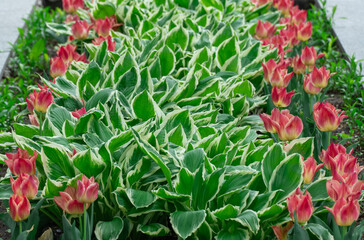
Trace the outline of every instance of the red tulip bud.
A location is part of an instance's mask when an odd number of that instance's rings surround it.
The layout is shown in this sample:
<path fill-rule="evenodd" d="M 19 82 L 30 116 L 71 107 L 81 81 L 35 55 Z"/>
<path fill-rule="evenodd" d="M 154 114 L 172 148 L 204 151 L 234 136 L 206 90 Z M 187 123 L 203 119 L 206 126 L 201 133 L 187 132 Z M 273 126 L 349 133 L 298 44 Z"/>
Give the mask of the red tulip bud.
<path fill-rule="evenodd" d="M 352 200 L 354 199 L 350 197 L 348 198 L 350 199 L 346 200 L 344 198 L 340 198 L 334 205 L 332 209 L 325 207 L 327 209 L 333 214 L 336 224 L 340 226 L 348 226 L 352 225 L 352 223 L 358 219 L 360 212 L 360 208 L 359 204 L 357 200 Z"/>
<path fill-rule="evenodd" d="M 77 180 L 77 187 L 76 196 L 78 201 L 85 203 L 91 203 L 95 201 L 97 199 L 98 195 L 98 190 L 99 186 L 98 183 L 95 183 L 94 178 L 95 177 L 92 177 L 89 179 L 85 176 L 83 174 L 81 182 L 80 180 Z"/>
<path fill-rule="evenodd" d="M 286 107 L 291 103 L 291 99 L 292 97 L 295 93 L 292 91 L 288 93 L 287 94 L 286 88 L 283 88 L 273 87 L 271 95 L 273 103 L 276 107 Z"/>
<path fill-rule="evenodd" d="M 65 190 L 64 192 L 59 192 L 60 196 L 56 196 L 55 195 L 54 200 L 59 207 L 69 214 L 77 214 L 75 215 L 82 214 L 84 211 L 84 203 L 81 202 L 76 199 L 76 189 L 72 187 L 68 186 Z"/>
<path fill-rule="evenodd" d="M 261 40 L 262 39 L 267 39 L 273 36 L 276 31 L 276 27 L 272 24 L 269 22 L 264 22 L 264 23 L 259 20 L 258 19 L 257 25 L 255 30 L 255 34 L 256 38 Z"/>
<path fill-rule="evenodd" d="M 63 4 L 63 8 L 67 13 L 71 13 L 72 14 L 76 12 L 78 8 L 82 8 L 84 7 L 84 3 L 83 0 L 62 0 Z"/>
<path fill-rule="evenodd" d="M 319 69 L 318 70 L 315 66 L 313 69 L 312 74 L 311 72 L 308 76 L 310 77 L 312 84 L 316 87 L 320 88 L 324 88 L 328 85 L 328 81 L 331 75 L 332 76 L 333 74 L 334 73 L 330 74 L 330 70 L 326 70 L 326 69 L 324 66 Z"/>
<path fill-rule="evenodd" d="M 38 111 L 39 112 L 46 113 L 49 106 L 51 104 L 54 102 L 52 93 L 51 92 L 49 89 L 43 88 L 40 92 L 36 92 L 34 89 L 33 93 L 35 97 L 34 105 L 34 109 Z"/>
<path fill-rule="evenodd" d="M 278 225 L 272 226 L 273 231 L 278 240 L 287 240 L 287 235 L 289 231 L 293 226 L 293 222 L 291 221 L 290 221 L 283 227 L 282 225 Z"/>
<path fill-rule="evenodd" d="M 287 204 L 288 210 L 293 221 L 294 221 L 294 214 L 296 211 L 297 221 L 297 222 L 301 224 L 305 223 L 309 220 L 312 215 L 314 210 L 311 196 L 309 192 L 306 192 L 304 196 L 298 187 L 295 192 L 290 196 L 287 199 Z"/>
<path fill-rule="evenodd" d="M 28 218 L 30 211 L 31 206 L 29 201 L 24 195 L 20 195 L 14 194 L 10 197 L 9 202 L 9 209 L 11 218 L 15 221 L 22 221 Z"/>
<path fill-rule="evenodd" d="M 309 75 L 306 75 L 304 78 L 304 82 L 303 87 L 305 92 L 312 95 L 317 95 L 320 91 L 321 89 L 317 87 L 314 86 Z"/>
<path fill-rule="evenodd" d="M 55 57 L 51 59 L 50 64 L 50 73 L 53 78 L 60 77 L 58 76 L 63 76 L 67 70 L 68 67 L 67 63 L 64 62 L 61 57 Z"/>
<path fill-rule="evenodd" d="M 109 36 L 111 28 L 112 28 L 112 23 L 110 19 L 108 18 L 104 18 L 106 19 L 97 19 L 95 25 L 95 29 L 98 35 L 104 37 L 105 37 Z"/>
<path fill-rule="evenodd" d="M 293 72 L 297 74 L 304 74 L 306 69 L 306 65 L 304 64 L 303 63 L 300 56 L 298 55 L 292 59 L 292 64 Z"/>
<path fill-rule="evenodd" d="M 286 69 L 275 68 L 275 69 L 270 80 L 271 85 L 274 87 L 274 86 L 278 87 L 282 87 L 286 88 L 288 85 L 293 75 L 293 72 L 288 74 Z"/>
<path fill-rule="evenodd" d="M 36 171 L 36 167 L 35 164 L 38 153 L 35 151 L 31 157 L 26 150 L 23 150 L 19 148 L 17 153 L 11 154 L 13 153 L 6 153 L 6 156 L 8 159 L 4 161 L 10 170 L 14 175 L 18 176 L 23 173 L 29 174 L 30 175 L 34 175 Z"/>
<path fill-rule="evenodd" d="M 321 103 L 317 102 L 313 107 L 313 117 L 316 124 L 320 131 L 333 131 L 337 129 L 339 124 L 343 119 L 347 117 L 348 116 L 344 115 L 344 111 L 341 112 L 341 109 L 336 109 L 334 106 L 327 102 L 325 103 Z"/>
<path fill-rule="evenodd" d="M 82 107 L 82 108 L 78 110 L 76 108 L 74 112 L 72 112 L 72 114 L 75 118 L 79 119 L 82 115 L 86 113 L 86 111 L 85 107 Z"/>
<path fill-rule="evenodd" d="M 39 182 L 38 178 L 34 175 L 30 175 L 23 173 L 16 179 L 15 181 L 11 175 L 11 186 L 14 193 L 18 195 L 23 195 L 29 199 L 33 199 L 36 195 L 38 191 Z"/>
<path fill-rule="evenodd" d="M 84 20 L 82 21 L 76 21 L 71 27 L 72 32 L 75 39 L 87 39 L 88 37 L 89 31 L 92 26 L 87 23 L 88 22 Z"/>
<path fill-rule="evenodd" d="M 317 55 L 315 48 L 314 50 L 314 47 L 308 47 L 306 46 L 302 51 L 301 57 L 302 61 L 305 65 L 311 67 L 309 66 L 314 66 L 317 59 L 324 56 L 324 53 Z"/>
<path fill-rule="evenodd" d="M 311 22 L 305 22 L 307 23 L 302 23 L 298 25 L 297 30 L 297 39 L 301 41 L 306 41 L 311 38 L 312 32 L 312 26 Z"/>
<path fill-rule="evenodd" d="M 319 156 L 320 160 L 323 162 L 325 167 L 330 170 L 330 160 L 332 157 L 332 159 L 336 157 L 337 155 L 341 153 L 344 154 L 346 153 L 346 149 L 343 145 L 339 144 L 337 145 L 333 143 L 331 143 L 327 149 L 328 150 L 323 149 L 321 154 Z M 349 154 L 350 154 L 353 152 L 351 151 Z"/>
<path fill-rule="evenodd" d="M 309 157 L 303 162 L 304 168 L 303 177 L 305 185 L 306 184 L 310 184 L 313 180 L 316 172 L 323 167 L 323 164 L 321 164 L 317 165 L 316 161 L 313 157 Z"/>

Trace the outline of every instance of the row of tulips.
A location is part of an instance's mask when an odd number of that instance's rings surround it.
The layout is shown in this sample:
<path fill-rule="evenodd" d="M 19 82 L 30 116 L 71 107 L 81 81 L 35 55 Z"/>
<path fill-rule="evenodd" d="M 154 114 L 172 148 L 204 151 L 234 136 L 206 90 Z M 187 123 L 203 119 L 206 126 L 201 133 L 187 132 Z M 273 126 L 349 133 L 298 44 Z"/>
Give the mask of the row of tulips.
<path fill-rule="evenodd" d="M 291 115 L 289 109 L 278 110 L 289 106 L 292 98 L 297 92 L 287 90 L 287 86 L 298 86 L 298 94 L 303 95 L 302 89 L 308 94 L 310 100 L 324 88 L 328 86 L 329 78 L 333 74 L 323 66 L 319 68 L 315 66 L 316 60 L 325 54 L 318 54 L 313 47 L 305 46 L 300 55 L 289 58 L 284 58 L 285 54 L 291 51 L 296 52 L 300 47 L 299 42 L 303 44 L 312 36 L 312 26 L 310 22 L 306 22 L 307 14 L 305 10 L 299 10 L 291 0 L 267 0 L 259 1 L 252 1 L 257 7 L 269 4 L 281 11 L 284 17 L 280 19 L 280 23 L 286 26 L 276 34 L 278 28 L 269 22 L 258 22 L 255 30 L 257 39 L 261 40 L 266 45 L 279 50 L 281 57 L 278 63 L 272 59 L 262 63 L 266 84 L 271 84 L 271 100 L 275 106 L 270 115 L 264 113 L 260 115 L 266 129 L 271 134 L 278 134 L 278 138 L 282 141 L 291 141 L 301 136 L 304 126 L 300 117 Z M 345 147 L 331 143 L 326 150 L 327 142 L 318 158 L 324 163 L 318 164 L 313 155 L 303 162 L 304 169 L 303 178 L 303 185 L 311 184 L 317 171 L 325 166 L 326 170 L 331 172 L 332 180 L 327 181 L 327 192 L 335 203 L 332 208 L 326 207 L 332 214 L 337 225 L 345 227 L 352 225 L 359 217 L 360 209 L 358 201 L 364 188 L 363 182 L 358 180 L 358 175 L 361 170 L 352 152 L 346 153 Z M 307 102 L 302 101 L 302 105 L 309 109 L 310 116 L 303 116 L 313 118 L 317 128 L 322 132 L 330 132 L 336 130 L 343 119 L 347 117 L 342 110 L 336 108 L 328 102 L 317 102 L 312 106 L 311 101 Z M 312 216 L 314 209 L 310 193 L 303 194 L 299 187 L 295 192 L 287 198 L 287 205 L 292 221 L 296 220 L 300 224 L 305 224 Z M 288 231 L 292 228 L 293 222 L 284 225 L 274 226 L 273 230 L 278 239 L 286 239 Z M 294 70 L 289 73 L 288 66 Z M 343 237 L 347 231 L 343 230 Z"/>

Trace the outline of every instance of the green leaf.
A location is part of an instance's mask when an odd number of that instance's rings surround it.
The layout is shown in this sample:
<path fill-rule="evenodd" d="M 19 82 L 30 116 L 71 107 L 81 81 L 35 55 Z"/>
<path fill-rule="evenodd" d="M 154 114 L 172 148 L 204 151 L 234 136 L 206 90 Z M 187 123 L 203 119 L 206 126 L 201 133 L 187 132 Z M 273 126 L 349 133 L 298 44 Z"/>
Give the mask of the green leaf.
<path fill-rule="evenodd" d="M 61 177 L 70 177 L 70 178 L 75 176 L 75 171 L 72 162 L 70 161 L 70 157 L 63 147 L 59 145 L 51 144 L 53 145 L 44 145 L 42 148 L 41 152 L 41 156 L 43 163 L 44 169 L 47 176 L 48 177 L 53 180 L 56 180 Z"/>
<path fill-rule="evenodd" d="M 329 198 L 329 196 L 327 192 L 326 183 L 329 178 L 323 178 L 313 182 L 307 187 L 306 192 L 307 190 L 310 194 L 312 198 L 312 201 L 320 201 L 325 200 Z"/>
<path fill-rule="evenodd" d="M 196 172 L 205 161 L 206 156 L 205 155 L 205 151 L 204 153 L 203 149 L 195 149 L 185 153 L 183 160 L 183 166 L 187 168 L 189 171 L 193 173 Z"/>
<path fill-rule="evenodd" d="M 101 70 L 97 63 L 93 61 L 91 61 L 87 66 L 87 67 L 82 73 L 78 81 L 77 85 L 80 97 L 83 98 L 83 94 L 85 91 L 85 87 L 87 82 L 88 82 L 94 86 L 100 81 L 101 77 Z"/>
<path fill-rule="evenodd" d="M 139 231 L 147 235 L 152 236 L 158 237 L 162 236 L 166 236 L 171 231 L 167 227 L 161 224 L 157 223 L 150 223 L 152 224 L 144 225 L 139 225 L 137 229 Z"/>
<path fill-rule="evenodd" d="M 313 155 L 314 145 L 314 138 L 312 137 L 308 138 L 302 138 L 296 139 L 292 141 L 287 145 L 286 144 L 285 149 L 287 149 L 288 153 L 288 155 L 295 153 L 301 154 L 304 158 L 305 159 Z"/>
<path fill-rule="evenodd" d="M 151 118 L 155 117 L 155 111 L 154 106 L 155 104 L 153 99 L 150 95 L 147 90 L 144 90 L 144 91 L 136 96 L 135 97 L 132 103 L 132 105 L 134 112 L 136 116 L 144 121 L 145 121 Z"/>
<path fill-rule="evenodd" d="M 241 213 L 238 217 L 231 219 L 239 223 L 243 226 L 248 228 L 249 230 L 255 234 L 258 232 L 259 228 L 259 219 L 256 212 L 253 211 L 248 209 L 249 210 L 245 210 L 242 214 Z"/>
<path fill-rule="evenodd" d="M 223 207 L 212 212 L 215 216 L 221 220 L 225 220 L 230 218 L 234 218 L 238 216 L 239 212 L 239 207 L 234 206 L 230 204 L 228 204 Z"/>
<path fill-rule="evenodd" d="M 81 234 L 79 230 L 76 226 L 76 222 L 75 220 L 71 226 L 71 224 L 66 217 L 65 214 L 63 214 L 62 219 L 63 229 L 63 233 L 61 239 L 62 240 L 77 239 L 81 239 Z"/>
<path fill-rule="evenodd" d="M 269 191 L 280 190 L 284 191 L 277 193 L 277 201 L 285 198 L 298 187 L 301 183 L 303 179 L 302 175 L 303 173 L 303 164 L 301 159 L 298 154 L 294 154 L 289 156 L 278 165 L 273 172 L 268 187 Z"/>
<path fill-rule="evenodd" d="M 236 240 L 249 239 L 250 237 L 248 231 L 240 229 L 235 229 L 234 231 L 224 230 L 220 231 L 217 236 L 216 239 L 217 240 Z"/>
<path fill-rule="evenodd" d="M 60 107 L 55 104 L 51 104 L 48 109 L 46 116 L 57 129 L 61 132 L 62 132 L 63 125 L 66 120 L 72 121 L 72 117 L 70 112 L 66 109 L 62 107 Z"/>
<path fill-rule="evenodd" d="M 186 50 L 188 42 L 188 34 L 186 30 L 181 26 L 177 27 L 175 27 L 168 35 L 165 42 L 167 46 L 171 49 L 175 49 L 174 44 L 178 45 L 184 50 Z M 177 0 L 180 1 L 188 2 L 188 0 Z"/>
<path fill-rule="evenodd" d="M 106 1 L 104 2 L 98 2 L 92 12 L 92 16 L 96 18 L 97 19 L 103 19 L 106 17 L 110 17 L 115 14 L 116 10 L 116 9 L 115 5 L 111 2 Z"/>
<path fill-rule="evenodd" d="M 124 221 L 119 217 L 114 217 L 112 221 L 104 222 L 106 221 L 100 221 L 96 224 L 95 231 L 94 230 L 95 235 L 98 240 L 116 240 L 120 237 L 119 236 L 123 230 L 124 226 Z"/>
<path fill-rule="evenodd" d="M 70 26 L 68 25 L 56 23 L 46 22 L 47 28 L 48 28 L 58 34 L 63 35 L 72 35 L 72 31 Z"/>
<path fill-rule="evenodd" d="M 29 58 L 30 56 L 31 61 L 36 61 L 46 49 L 45 48 L 45 40 L 43 39 L 39 39 L 33 46 L 30 52 Z"/>
<path fill-rule="evenodd" d="M 298 239 L 303 240 L 310 240 L 310 238 L 307 231 L 301 227 L 302 226 L 298 224 L 296 220 L 294 223 L 294 225 L 288 233 L 287 238 L 289 240 L 294 240 Z M 296 213 L 295 215 L 295 220 L 296 218 Z"/>
<path fill-rule="evenodd" d="M 77 153 L 73 158 L 73 163 L 76 168 L 82 173 L 86 175 L 89 178 L 93 176 L 96 177 L 105 169 L 105 163 L 97 158 L 93 152 L 89 149 L 88 150 L 80 152 Z"/>
<path fill-rule="evenodd" d="M 162 68 L 161 67 L 161 72 L 162 76 L 166 76 L 170 74 L 174 69 L 176 60 L 174 55 L 172 51 L 168 46 L 164 46 L 161 51 L 159 57 L 160 64 Z"/>
<path fill-rule="evenodd" d="M 194 177 L 186 168 L 182 168 L 177 175 L 177 180 L 175 186 L 176 191 L 181 194 L 188 195 L 189 195 L 192 193 L 192 189 L 194 185 Z"/>
<path fill-rule="evenodd" d="M 223 5 L 220 0 L 201 0 L 201 3 L 206 7 L 213 7 L 221 11 L 223 11 L 224 10 Z"/>
<path fill-rule="evenodd" d="M 177 200 L 182 202 L 186 201 L 190 199 L 190 196 L 188 195 L 171 192 L 163 188 L 159 188 L 158 191 L 154 190 L 152 191 L 154 194 L 160 198 L 173 201 Z"/>
<path fill-rule="evenodd" d="M 261 168 L 262 170 L 262 175 L 264 182 L 267 187 L 269 186 L 269 182 L 276 167 L 284 160 L 286 155 L 283 150 L 282 146 L 279 144 L 274 144 L 268 151 L 265 155 L 263 159 Z"/>
<path fill-rule="evenodd" d="M 126 189 L 126 193 L 131 203 L 137 208 L 144 208 L 149 206 L 154 202 L 157 200 L 156 196 L 149 192 L 139 190 L 131 189 Z"/>
<path fill-rule="evenodd" d="M 319 224 L 311 223 L 310 223 L 306 225 L 306 229 L 307 229 L 320 240 L 334 240 L 334 238 L 327 229 Z"/>
<path fill-rule="evenodd" d="M 31 125 L 29 125 L 18 123 L 14 123 L 13 125 L 15 133 L 18 135 L 23 136 L 27 138 L 32 138 L 34 136 L 39 134 L 39 128 L 35 126 Z"/>
<path fill-rule="evenodd" d="M 184 239 L 185 239 L 197 231 L 197 229 L 201 226 L 204 221 L 206 217 L 206 214 L 204 210 L 199 210 L 201 211 L 177 211 L 171 214 L 170 217 L 170 221 L 172 225 L 173 230 L 175 231 L 177 235 Z"/>

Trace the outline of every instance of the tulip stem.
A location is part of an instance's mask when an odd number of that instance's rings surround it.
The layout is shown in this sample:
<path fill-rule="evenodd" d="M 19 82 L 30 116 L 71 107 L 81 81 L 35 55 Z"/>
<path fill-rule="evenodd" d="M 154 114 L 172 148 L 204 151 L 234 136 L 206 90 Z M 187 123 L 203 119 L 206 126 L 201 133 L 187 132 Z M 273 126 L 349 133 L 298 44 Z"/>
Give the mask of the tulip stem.
<path fill-rule="evenodd" d="M 79 222 L 80 230 L 83 234 L 83 227 L 81 215 L 79 215 Z"/>
<path fill-rule="evenodd" d="M 91 224 L 90 225 L 92 230 L 93 228 L 93 222 L 94 208 L 94 202 L 92 202 L 91 207 L 91 214 L 90 218 Z"/>
<path fill-rule="evenodd" d="M 19 221 L 19 234 L 23 233 L 22 232 L 22 221 Z"/>
<path fill-rule="evenodd" d="M 329 131 L 325 131 L 327 132 L 322 132 L 322 145 L 323 149 L 325 149 L 326 150 L 330 144 L 331 132 Z"/>
<path fill-rule="evenodd" d="M 87 212 L 86 203 L 84 203 L 84 229 L 83 229 L 84 231 L 83 240 L 86 240 L 87 230 Z"/>
<path fill-rule="evenodd" d="M 347 226 L 342 226 L 342 240 L 346 239 L 345 238 L 346 233 L 347 235 Z"/>
<path fill-rule="evenodd" d="M 42 136 L 42 132 L 43 128 L 42 130 L 43 126 L 43 115 L 41 112 L 39 115 L 39 122 L 40 136 Z"/>

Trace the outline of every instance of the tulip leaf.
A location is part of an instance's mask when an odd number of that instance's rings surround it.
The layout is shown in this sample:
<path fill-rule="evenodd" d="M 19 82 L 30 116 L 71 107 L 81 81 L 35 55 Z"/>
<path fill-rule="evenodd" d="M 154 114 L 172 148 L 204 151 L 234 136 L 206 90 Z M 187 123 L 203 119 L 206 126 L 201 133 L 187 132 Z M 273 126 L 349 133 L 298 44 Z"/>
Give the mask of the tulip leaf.
<path fill-rule="evenodd" d="M 81 234 L 79 230 L 76 226 L 76 221 L 73 221 L 73 222 L 72 226 L 71 224 L 66 217 L 65 214 L 63 214 L 62 219 L 63 229 L 63 233 L 61 237 L 61 240 L 76 239 L 81 239 Z"/>
<path fill-rule="evenodd" d="M 100 221 L 96 224 L 95 231 L 94 230 L 95 235 L 98 240 L 116 240 L 120 237 L 119 236 L 123 230 L 124 226 L 124 221 L 119 217 L 114 217 L 112 221 Z"/>
<path fill-rule="evenodd" d="M 172 225 L 173 230 L 175 231 L 177 235 L 184 239 L 185 239 L 197 231 L 197 229 L 201 226 L 204 221 L 206 217 L 206 214 L 204 210 L 199 210 L 201 211 L 179 211 L 173 212 L 170 216 L 170 221 Z"/>
<path fill-rule="evenodd" d="M 165 236 L 170 232 L 169 228 L 161 224 L 157 223 L 150 223 L 152 224 L 144 225 L 139 225 L 137 229 L 141 232 L 149 236 L 154 236 L 156 237 Z"/>

